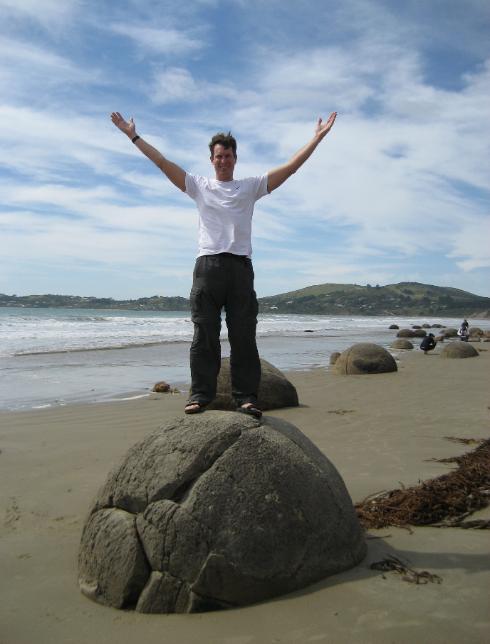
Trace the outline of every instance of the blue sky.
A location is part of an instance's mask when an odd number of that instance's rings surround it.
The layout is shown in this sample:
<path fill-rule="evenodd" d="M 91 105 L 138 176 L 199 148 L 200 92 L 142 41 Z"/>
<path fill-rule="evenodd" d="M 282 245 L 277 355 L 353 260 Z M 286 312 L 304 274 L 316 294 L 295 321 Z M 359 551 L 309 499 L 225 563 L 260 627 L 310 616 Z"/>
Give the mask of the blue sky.
<path fill-rule="evenodd" d="M 316 119 L 335 110 L 339 113 L 336 125 L 304 167 L 283 186 L 257 203 L 254 219 L 254 264 L 259 297 L 326 282 L 386 284 L 409 280 L 451 286 L 490 297 L 490 4 L 485 0 L 345 0 L 341 2 L 302 0 L 145 0 L 0 0 L 0 109 L 2 128 L 0 155 L 0 292 L 11 294 L 56 293 L 123 298 L 162 295 L 188 295 L 197 243 L 197 217 L 193 202 L 174 187 L 111 123 L 112 110 L 135 118 L 138 132 L 186 171 L 211 174 L 207 144 L 214 132 L 231 129 L 239 141 L 236 177 L 260 174 L 285 161 L 312 136 Z"/>

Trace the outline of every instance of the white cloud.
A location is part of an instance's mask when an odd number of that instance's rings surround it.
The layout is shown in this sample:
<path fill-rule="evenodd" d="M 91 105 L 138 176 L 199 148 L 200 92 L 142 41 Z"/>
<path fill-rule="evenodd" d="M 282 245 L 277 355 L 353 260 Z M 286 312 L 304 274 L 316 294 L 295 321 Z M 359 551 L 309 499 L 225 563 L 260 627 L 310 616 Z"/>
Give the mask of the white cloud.
<path fill-rule="evenodd" d="M 170 67 L 163 70 L 156 72 L 154 76 L 154 82 L 149 95 L 151 99 L 158 104 L 173 103 L 196 103 L 206 100 L 212 102 L 221 99 L 226 99 L 236 102 L 240 95 L 234 87 L 227 83 L 220 84 L 203 81 L 197 81 L 187 69 L 179 67 Z"/>
<path fill-rule="evenodd" d="M 198 51 L 204 47 L 205 42 L 192 36 L 187 32 L 174 29 L 155 28 L 146 26 L 136 26 L 132 24 L 117 23 L 113 23 L 110 27 L 114 33 L 128 37 L 142 50 L 154 53 L 176 56 L 186 55 Z"/>
<path fill-rule="evenodd" d="M 57 32 L 73 20 L 81 7 L 80 0 L 64 0 L 61 2 L 58 0 L 0 0 L 0 9 L 2 13 L 2 23 L 10 26 L 27 21 L 41 25 L 47 32 Z"/>

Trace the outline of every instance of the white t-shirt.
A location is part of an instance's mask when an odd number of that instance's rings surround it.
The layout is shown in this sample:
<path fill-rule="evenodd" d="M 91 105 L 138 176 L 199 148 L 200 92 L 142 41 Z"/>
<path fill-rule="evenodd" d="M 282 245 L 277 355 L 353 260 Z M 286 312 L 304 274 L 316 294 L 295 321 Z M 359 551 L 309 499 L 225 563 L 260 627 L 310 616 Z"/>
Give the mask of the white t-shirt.
<path fill-rule="evenodd" d="M 251 238 L 252 219 L 255 202 L 267 194 L 267 173 L 261 176 L 229 181 L 226 182 L 187 173 L 185 179 L 186 192 L 196 203 L 199 215 L 198 257 L 204 255 L 211 255 L 225 252 L 252 257 Z"/>

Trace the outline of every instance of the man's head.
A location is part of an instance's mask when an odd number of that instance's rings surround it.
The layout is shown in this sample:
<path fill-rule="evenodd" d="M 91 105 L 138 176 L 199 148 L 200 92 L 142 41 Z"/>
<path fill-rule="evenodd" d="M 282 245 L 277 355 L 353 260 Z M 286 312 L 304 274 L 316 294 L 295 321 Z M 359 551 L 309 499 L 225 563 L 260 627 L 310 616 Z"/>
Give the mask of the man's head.
<path fill-rule="evenodd" d="M 223 181 L 229 181 L 233 179 L 234 168 L 237 160 L 237 153 L 236 155 L 237 144 L 235 139 L 229 131 L 228 134 L 218 133 L 212 137 L 209 146 L 211 154 L 210 159 L 215 171 L 216 179 Z"/>
<path fill-rule="evenodd" d="M 218 144 L 222 146 L 226 149 L 231 149 L 236 161 L 237 155 L 237 144 L 236 140 L 230 132 L 227 134 L 221 132 L 214 135 L 209 143 L 209 147 L 211 155 L 211 161 L 214 156 L 214 146 Z"/>

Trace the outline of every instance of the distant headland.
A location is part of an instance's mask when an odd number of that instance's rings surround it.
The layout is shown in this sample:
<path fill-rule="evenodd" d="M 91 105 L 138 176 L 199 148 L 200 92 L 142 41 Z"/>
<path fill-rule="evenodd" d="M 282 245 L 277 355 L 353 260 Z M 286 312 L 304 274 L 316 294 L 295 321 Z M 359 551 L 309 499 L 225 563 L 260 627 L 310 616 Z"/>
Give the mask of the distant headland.
<path fill-rule="evenodd" d="M 490 318 L 490 298 L 476 295 L 456 288 L 435 286 L 414 282 L 403 282 L 396 284 L 385 285 L 325 284 L 311 286 L 298 290 L 259 299 L 260 313 L 295 314 L 354 315 L 370 316 L 375 315 L 426 315 L 453 317 L 457 316 Z M 117 300 L 110 298 L 103 298 L 48 294 L 23 296 L 0 294 L 0 307 L 53 308 L 135 310 L 146 311 L 189 311 L 189 299 L 177 296 L 169 297 L 156 295 L 139 299 Z"/>

